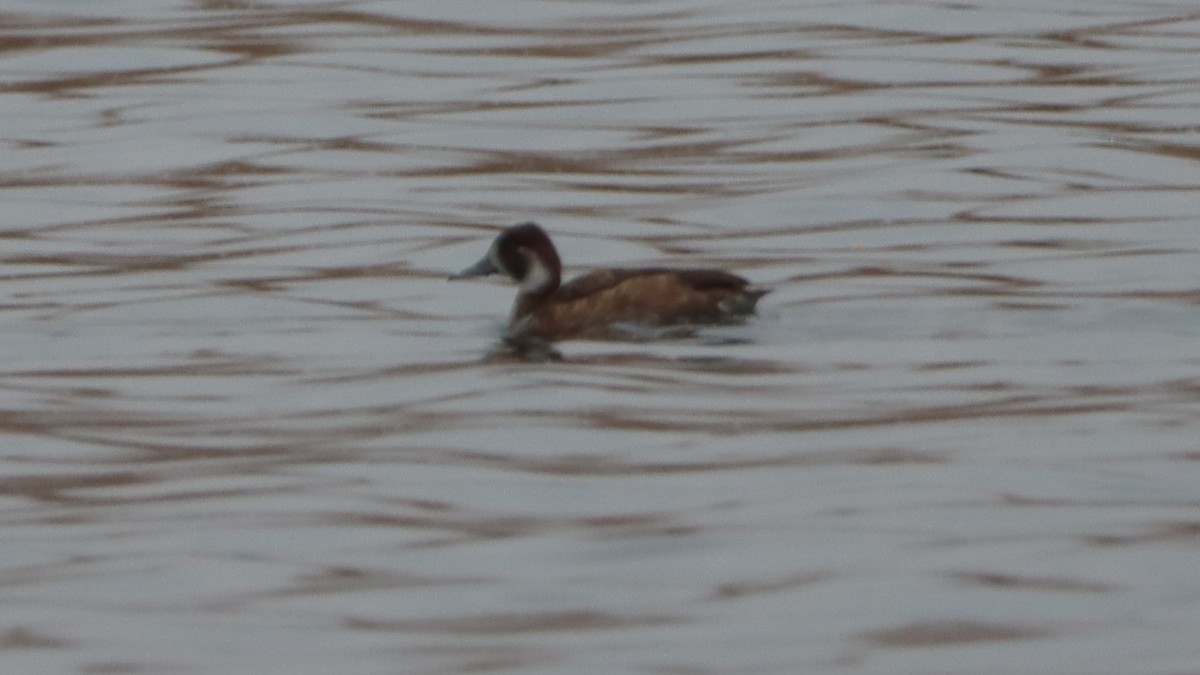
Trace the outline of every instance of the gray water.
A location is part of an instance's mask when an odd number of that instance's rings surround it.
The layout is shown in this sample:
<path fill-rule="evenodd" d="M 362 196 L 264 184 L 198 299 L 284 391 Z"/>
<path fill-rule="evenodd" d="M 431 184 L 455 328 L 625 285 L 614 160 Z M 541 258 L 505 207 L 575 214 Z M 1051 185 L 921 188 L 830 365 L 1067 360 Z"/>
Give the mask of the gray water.
<path fill-rule="evenodd" d="M 1200 17 L 1195 3 L 1062 0 L 1018 3 L 601 1 L 220 2 L 10 0 L 0 14 L 0 331 L 0 670 L 9 673 L 654 673 L 978 673 L 1200 673 Z M 444 281 L 480 256 L 500 227 L 532 218 L 550 230 L 571 273 L 606 265 L 720 266 L 774 287 L 754 321 L 674 340 L 564 343 L 559 364 L 489 359 L 514 294 L 510 285 Z"/>

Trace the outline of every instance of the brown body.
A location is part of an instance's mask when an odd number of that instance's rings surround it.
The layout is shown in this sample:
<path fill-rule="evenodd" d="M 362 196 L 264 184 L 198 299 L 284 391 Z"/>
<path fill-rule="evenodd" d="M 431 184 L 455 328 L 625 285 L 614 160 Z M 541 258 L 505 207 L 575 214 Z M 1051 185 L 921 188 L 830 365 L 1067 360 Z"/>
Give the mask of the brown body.
<path fill-rule="evenodd" d="M 717 270 L 617 269 L 604 269 L 576 278 L 547 294 L 521 294 L 514 309 L 512 325 L 520 334 L 552 341 L 574 337 L 601 337 L 613 334 L 613 324 L 632 324 L 648 326 L 663 326 L 720 323 L 753 311 L 754 303 L 767 291 L 749 288 L 746 279 Z"/>
<path fill-rule="evenodd" d="M 497 237 L 486 256 L 477 263 L 451 278 L 466 278 L 496 273 L 506 274 L 520 285 L 509 328 L 509 336 L 517 339 L 530 338 L 546 341 L 583 337 L 602 337 L 618 333 L 619 324 L 653 326 L 705 324 L 726 322 L 753 313 L 757 300 L 769 290 L 751 286 L 747 280 L 724 271 L 708 269 L 608 269 L 595 271 L 561 284 L 561 263 L 550 239 L 540 227 L 531 222 L 508 228 Z"/>

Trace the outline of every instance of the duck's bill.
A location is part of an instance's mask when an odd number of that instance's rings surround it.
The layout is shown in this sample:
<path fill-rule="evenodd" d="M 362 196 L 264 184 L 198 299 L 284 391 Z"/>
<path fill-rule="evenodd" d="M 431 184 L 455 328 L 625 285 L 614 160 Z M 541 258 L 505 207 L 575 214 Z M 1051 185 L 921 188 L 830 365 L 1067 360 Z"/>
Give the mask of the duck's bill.
<path fill-rule="evenodd" d="M 489 256 L 484 256 L 482 259 L 473 265 L 449 277 L 449 279 L 453 280 L 485 276 L 498 273 L 499 271 L 492 262 Z"/>

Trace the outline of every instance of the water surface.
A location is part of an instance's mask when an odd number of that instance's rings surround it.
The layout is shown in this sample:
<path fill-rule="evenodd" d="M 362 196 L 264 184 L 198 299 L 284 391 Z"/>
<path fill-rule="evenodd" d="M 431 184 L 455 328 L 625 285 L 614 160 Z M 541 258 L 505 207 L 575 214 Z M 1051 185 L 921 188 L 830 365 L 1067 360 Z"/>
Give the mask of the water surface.
<path fill-rule="evenodd" d="M 1136 2 L 577 2 L 562 0 L 290 3 L 126 0 L 100 3 L 9 2 L 0 25 L 0 316 L 6 356 L 0 375 L 0 652 L 4 673 L 1191 673 L 1200 663 L 1200 123 L 1200 12 L 1190 3 Z M 500 227 L 532 218 L 552 231 L 571 272 L 607 265 L 725 266 L 774 289 L 754 321 L 677 340 L 565 343 L 558 364 L 488 360 L 514 291 L 501 283 L 446 283 L 445 276 L 477 259 Z"/>

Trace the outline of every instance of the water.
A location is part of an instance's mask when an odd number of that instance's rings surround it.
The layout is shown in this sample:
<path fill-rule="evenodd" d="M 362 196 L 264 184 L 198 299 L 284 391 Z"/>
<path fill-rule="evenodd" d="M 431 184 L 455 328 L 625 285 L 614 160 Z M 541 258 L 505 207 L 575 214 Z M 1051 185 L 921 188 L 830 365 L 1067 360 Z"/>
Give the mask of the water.
<path fill-rule="evenodd" d="M 9 2 L 0 29 L 1 320 L 6 358 L 0 374 L 0 655 L 4 673 L 1192 673 L 1200 671 L 1200 232 L 1200 13 L 1189 3 L 1071 1 L 934 3 L 454 1 L 286 3 L 127 0 L 101 3 Z M 720 265 L 775 288 L 755 321 L 681 340 L 565 343 L 559 364 L 488 360 L 514 291 L 501 283 L 444 281 L 480 255 L 499 227 L 532 218 L 551 230 L 572 273 L 601 265 Z"/>

